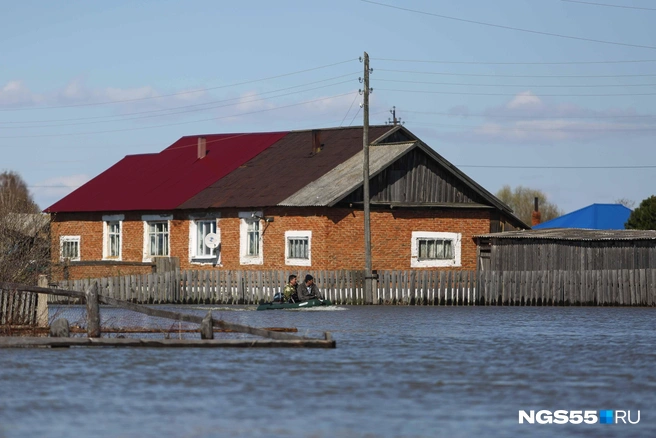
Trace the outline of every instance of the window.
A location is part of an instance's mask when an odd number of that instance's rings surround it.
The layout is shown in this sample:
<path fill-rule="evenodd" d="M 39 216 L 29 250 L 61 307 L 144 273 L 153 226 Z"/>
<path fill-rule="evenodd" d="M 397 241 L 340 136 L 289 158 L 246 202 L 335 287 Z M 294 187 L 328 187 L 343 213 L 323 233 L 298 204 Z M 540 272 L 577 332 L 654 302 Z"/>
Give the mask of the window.
<path fill-rule="evenodd" d="M 104 226 L 103 231 L 103 259 L 113 259 L 120 260 L 121 258 L 122 237 L 121 233 L 122 229 L 122 222 L 124 218 L 124 215 L 108 215 L 103 217 L 103 222 Z"/>
<path fill-rule="evenodd" d="M 63 260 L 68 259 L 72 261 L 76 261 L 80 260 L 80 236 L 60 236 L 60 258 L 63 262 Z"/>
<path fill-rule="evenodd" d="M 120 222 L 107 222 L 108 232 L 108 257 L 118 257 L 120 254 Z"/>
<path fill-rule="evenodd" d="M 247 221 L 247 248 L 246 255 L 250 257 L 258 257 L 260 251 L 259 247 L 260 233 L 260 227 L 259 220 L 253 220 L 251 221 Z"/>
<path fill-rule="evenodd" d="M 453 258 L 453 248 L 451 240 L 439 239 L 433 239 L 421 238 L 417 240 L 418 244 L 418 260 L 447 260 Z"/>
<path fill-rule="evenodd" d="M 261 223 L 262 212 L 240 212 L 239 215 L 241 219 L 240 230 L 240 262 L 242 265 L 253 264 L 263 264 L 262 230 Z"/>
<path fill-rule="evenodd" d="M 169 254 L 168 248 L 169 244 L 169 233 L 168 222 L 148 222 L 148 256 L 168 256 Z"/>
<path fill-rule="evenodd" d="M 412 232 L 411 247 L 411 267 L 456 267 L 461 266 L 461 233 L 433 232 Z"/>
<path fill-rule="evenodd" d="M 205 239 L 208 234 L 216 234 L 220 239 L 220 231 L 217 225 L 217 218 L 205 216 L 201 218 L 190 217 L 190 261 L 197 263 L 210 263 L 212 264 L 219 263 L 220 251 L 220 246 L 212 248 L 206 245 Z"/>
<path fill-rule="evenodd" d="M 287 231 L 285 234 L 285 261 L 286 265 L 305 266 L 311 266 L 311 243 L 312 231 Z"/>
<path fill-rule="evenodd" d="M 156 214 L 154 215 L 142 215 L 142 220 L 144 224 L 143 257 L 143 262 L 152 262 L 153 257 L 168 257 L 170 254 L 170 222 L 173 218 L 173 215 Z"/>
<path fill-rule="evenodd" d="M 309 259 L 309 239 L 306 237 L 290 237 L 287 242 L 288 244 L 288 258 L 293 259 Z"/>

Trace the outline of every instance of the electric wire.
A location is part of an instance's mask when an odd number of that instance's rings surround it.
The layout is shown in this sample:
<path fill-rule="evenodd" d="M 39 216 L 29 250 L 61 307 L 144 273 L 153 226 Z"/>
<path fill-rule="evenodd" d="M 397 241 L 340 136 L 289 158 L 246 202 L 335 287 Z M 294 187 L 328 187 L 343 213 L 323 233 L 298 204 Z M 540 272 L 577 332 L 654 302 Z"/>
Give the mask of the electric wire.
<path fill-rule="evenodd" d="M 627 165 L 591 166 L 531 166 L 529 165 L 525 166 L 521 165 L 478 165 L 458 164 L 457 167 L 470 168 L 483 168 L 506 169 L 568 169 L 585 170 L 589 169 L 593 170 L 600 169 L 608 170 L 623 169 L 651 169 L 656 168 L 656 165 Z"/>
<path fill-rule="evenodd" d="M 418 121 L 414 121 L 409 124 L 430 127 L 466 128 L 473 128 L 478 130 L 485 129 L 491 129 L 495 132 L 548 132 L 571 133 L 595 133 L 618 132 L 651 132 L 656 131 L 656 126 L 628 128 L 591 127 L 590 129 L 572 128 L 565 126 L 560 127 L 546 128 L 496 125 L 468 125 L 442 124 Z"/>
<path fill-rule="evenodd" d="M 484 22 L 454 17 L 438 14 L 407 8 L 391 5 L 370 0 L 359 0 L 363 2 L 390 8 L 444 19 L 490 27 L 516 31 L 546 36 L 590 42 L 612 45 L 640 48 L 656 50 L 656 46 L 651 46 L 611 41 L 588 38 L 554 33 L 521 28 Z"/>
<path fill-rule="evenodd" d="M 652 77 L 656 76 L 656 73 L 652 74 L 629 74 L 607 75 L 526 75 L 492 74 L 460 73 L 455 72 L 435 72 L 411 70 L 387 69 L 380 68 L 375 71 L 418 74 L 427 75 L 456 76 L 479 77 L 517 78 L 579 78 L 583 79 L 600 78 L 612 78 L 635 77 Z"/>
<path fill-rule="evenodd" d="M 75 118 L 42 120 L 20 121 L 0 121 L 0 125 L 7 124 L 49 123 L 53 123 L 86 120 L 91 120 L 115 118 L 125 118 L 129 116 L 145 114 L 158 113 L 180 109 L 201 107 L 212 104 L 234 101 L 243 98 L 241 97 L 227 99 L 215 100 L 202 103 L 187 105 L 173 107 L 154 110 L 142 111 L 113 115 Z M 289 87 L 258 93 L 261 95 L 269 94 L 306 86 L 338 79 L 359 73 L 355 72 L 325 79 L 306 83 Z M 110 122 L 123 120 L 109 120 Z M 163 114 L 160 116 L 165 116 L 170 114 Z M 57 126 L 66 126 L 64 125 L 54 125 Z M 202 107 L 200 110 L 206 109 Z"/>
<path fill-rule="evenodd" d="M 636 84 L 586 84 L 564 85 L 556 85 L 550 84 L 546 85 L 528 84 L 488 84 L 466 83 L 442 82 L 421 81 L 407 80 L 400 80 L 380 78 L 376 78 L 376 81 L 382 82 L 401 83 L 423 84 L 432 85 L 466 86 L 481 87 L 520 87 L 543 88 L 580 88 L 631 87 L 645 87 L 656 86 L 656 83 Z"/>
<path fill-rule="evenodd" d="M 611 119 L 626 118 L 630 119 L 637 118 L 656 118 L 656 115 L 595 115 L 579 116 L 557 115 L 501 115 L 477 113 L 457 113 L 449 112 L 423 111 L 405 110 L 403 111 L 409 113 L 424 114 L 437 115 L 455 117 L 472 117 L 495 118 L 522 119 Z"/>
<path fill-rule="evenodd" d="M 219 86 L 198 89 L 155 96 L 118 100 L 80 104 L 64 105 L 37 107 L 13 108 L 0 108 L 0 111 L 16 111 L 33 110 L 54 109 L 71 108 L 106 105 L 128 102 L 140 101 L 196 93 L 237 86 L 258 82 L 270 80 L 317 70 L 351 62 L 358 60 L 355 58 L 346 60 L 317 67 L 296 71 L 268 77 Z"/>
<path fill-rule="evenodd" d="M 593 2 L 577 0 L 562 0 L 560 1 L 571 3 L 575 3 L 594 6 L 598 6 L 614 8 L 631 9 L 635 10 L 639 10 L 656 11 L 656 8 L 641 7 L 622 5 L 610 4 Z"/>
<path fill-rule="evenodd" d="M 42 138 L 53 137 L 72 136 L 110 133 L 131 131 L 166 127 L 217 120 L 241 116 L 254 114 L 307 104 L 315 102 L 321 101 L 349 95 L 353 92 L 349 92 L 301 102 L 254 111 L 209 118 L 205 119 L 155 125 L 140 127 L 127 128 L 111 130 L 73 133 L 53 134 L 27 135 L 25 136 L 0 136 L 3 139 L 26 138 Z"/>
<path fill-rule="evenodd" d="M 600 64 L 613 64 L 636 63 L 651 63 L 656 62 L 656 59 L 628 60 L 598 61 L 568 61 L 524 62 L 500 62 L 478 61 L 454 61 L 432 60 L 405 59 L 385 58 L 381 58 L 371 57 L 370 59 L 373 61 L 400 62 L 405 63 L 423 63 L 446 64 L 479 65 L 577 65 Z"/>
<path fill-rule="evenodd" d="M 359 93 L 355 93 L 354 99 L 353 100 L 347 111 L 339 125 L 340 126 L 342 126 L 346 118 L 350 112 L 352 108 L 353 105 L 357 99 L 359 95 Z"/>
<path fill-rule="evenodd" d="M 393 89 L 381 88 L 377 88 L 377 90 L 382 91 L 400 92 L 409 93 L 422 93 L 433 94 L 456 95 L 489 96 L 508 96 L 515 97 L 517 94 L 499 93 L 481 93 L 459 92 L 424 90 Z M 625 93 L 603 94 L 549 94 L 541 93 L 532 95 L 536 97 L 605 97 L 628 96 L 639 96 L 643 97 L 656 95 L 656 93 Z"/>
<path fill-rule="evenodd" d="M 350 121 L 349 126 L 351 126 L 358 115 L 360 111 L 361 107 L 359 106 L 355 114 L 351 120 L 351 123 Z"/>
<path fill-rule="evenodd" d="M 220 105 L 216 105 L 180 111 L 171 112 L 163 114 L 153 114 L 114 120 L 106 120 L 83 122 L 58 124 L 19 126 L 12 126 L 6 127 L 0 126 L 0 130 L 5 129 L 49 128 L 53 127 L 72 126 L 105 123 L 112 123 L 136 120 L 158 117 L 165 117 L 173 115 L 183 114 L 227 107 L 249 103 L 271 100 L 277 98 L 325 88 L 352 82 L 351 80 L 348 80 L 298 91 L 291 92 L 269 97 L 244 100 L 242 97 L 220 100 L 215 102 L 237 102 Z M 281 91 L 280 90 L 269 92 L 260 93 L 265 94 Z M 297 88 L 298 86 L 293 87 L 288 87 L 287 89 Z"/>

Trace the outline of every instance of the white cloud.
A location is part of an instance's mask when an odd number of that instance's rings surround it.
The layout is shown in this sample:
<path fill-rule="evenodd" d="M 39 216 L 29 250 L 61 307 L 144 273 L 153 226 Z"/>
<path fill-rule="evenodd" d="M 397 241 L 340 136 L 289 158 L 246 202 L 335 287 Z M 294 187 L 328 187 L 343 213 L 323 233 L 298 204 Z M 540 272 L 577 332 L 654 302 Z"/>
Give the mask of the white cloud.
<path fill-rule="evenodd" d="M 351 107 L 346 125 L 359 107 L 355 104 L 351 106 L 358 91 L 334 97 L 309 93 L 292 94 L 284 96 L 262 94 L 256 90 L 236 91 L 218 96 L 212 96 L 205 90 L 192 89 L 179 91 L 173 90 L 164 92 L 149 85 L 127 88 L 113 87 L 95 88 L 87 86 L 83 78 L 78 77 L 71 80 L 59 89 L 43 94 L 32 92 L 22 81 L 12 81 L 0 87 L 0 106 L 32 106 L 36 105 L 49 106 L 84 105 L 113 101 L 117 105 L 108 105 L 103 107 L 117 116 L 125 114 L 128 120 L 132 118 L 138 123 L 152 124 L 154 118 L 161 119 L 180 119 L 185 117 L 202 118 L 215 117 L 219 123 L 285 121 L 317 123 L 317 119 L 321 118 L 320 123 L 337 125 Z M 152 114 L 129 116 L 134 113 L 146 113 L 151 110 Z M 376 98 L 373 94 L 372 106 Z"/>
<path fill-rule="evenodd" d="M 253 91 L 242 94 L 236 104 L 220 109 L 217 116 L 219 123 L 250 122 L 256 121 L 260 126 L 269 124 L 273 122 L 284 121 L 287 123 L 285 130 L 289 128 L 289 120 L 294 124 L 294 129 L 301 129 L 297 122 L 304 126 L 305 122 L 312 122 L 319 118 L 325 123 L 336 125 L 343 119 L 347 111 L 352 108 L 344 124 L 348 124 L 358 108 L 357 101 L 352 105 L 356 91 L 338 96 L 312 96 L 302 97 L 296 96 L 291 100 L 282 101 L 273 97 L 269 100 L 259 100 L 264 97 Z"/>
<path fill-rule="evenodd" d="M 42 97 L 34 93 L 26 87 L 22 80 L 16 80 L 14 81 L 10 81 L 0 88 L 0 105 L 9 107 L 30 106 L 40 102 Z"/>
<path fill-rule="evenodd" d="M 544 101 L 529 90 L 518 94 L 504 104 L 482 111 L 484 121 L 474 126 L 469 125 L 465 132 L 448 134 L 447 137 L 469 141 L 491 141 L 526 143 L 550 143 L 570 140 L 589 141 L 610 136 L 651 135 L 656 131 L 656 118 L 640 117 L 634 109 L 613 108 L 602 110 L 586 108 L 570 103 L 552 103 Z M 466 116 L 469 112 L 468 108 L 460 106 L 451 109 L 450 113 L 456 116 Z"/>
<path fill-rule="evenodd" d="M 0 87 L 0 106 L 11 107 L 28 107 L 38 104 L 46 106 L 89 104 L 108 102 L 123 102 L 118 106 L 113 106 L 120 111 L 128 111 L 172 108 L 178 106 L 183 106 L 207 97 L 207 91 L 183 90 L 163 93 L 149 85 L 131 88 L 108 87 L 102 88 L 92 88 L 87 86 L 82 78 L 74 78 L 61 88 L 50 92 L 41 94 L 32 91 L 20 80 L 10 81 Z"/>
<path fill-rule="evenodd" d="M 38 204 L 42 206 L 48 206 L 70 193 L 90 180 L 89 176 L 85 174 L 73 174 L 75 175 L 60 176 L 47 179 L 37 183 L 31 186 L 34 197 Z"/>
<path fill-rule="evenodd" d="M 518 94 L 509 102 L 506 105 L 507 108 L 513 109 L 529 107 L 538 107 L 542 105 L 541 99 L 529 91 L 525 91 Z"/>

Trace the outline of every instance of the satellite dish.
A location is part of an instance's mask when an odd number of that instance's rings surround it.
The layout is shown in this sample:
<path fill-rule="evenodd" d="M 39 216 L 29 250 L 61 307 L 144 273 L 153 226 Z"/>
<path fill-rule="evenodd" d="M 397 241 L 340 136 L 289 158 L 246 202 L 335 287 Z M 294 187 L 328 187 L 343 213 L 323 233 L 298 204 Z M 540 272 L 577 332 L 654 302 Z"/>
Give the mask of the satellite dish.
<path fill-rule="evenodd" d="M 214 249 L 218 247 L 220 243 L 220 241 L 219 236 L 215 233 L 208 233 L 204 238 L 204 244 L 209 248 Z"/>

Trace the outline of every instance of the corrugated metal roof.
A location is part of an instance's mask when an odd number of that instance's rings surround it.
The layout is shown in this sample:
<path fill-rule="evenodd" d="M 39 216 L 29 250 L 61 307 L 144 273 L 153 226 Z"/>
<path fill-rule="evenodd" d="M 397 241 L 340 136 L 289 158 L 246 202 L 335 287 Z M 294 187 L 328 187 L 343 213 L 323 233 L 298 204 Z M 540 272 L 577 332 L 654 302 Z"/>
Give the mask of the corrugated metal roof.
<path fill-rule="evenodd" d="M 127 156 L 116 164 L 45 210 L 48 212 L 74 212 L 154 210 L 168 210 L 173 209 L 208 186 L 236 169 L 285 136 L 287 132 L 273 132 L 273 133 L 227 134 L 183 137 L 160 153 Z M 206 137 L 207 155 L 200 160 L 197 156 L 197 145 L 199 137 Z"/>
<path fill-rule="evenodd" d="M 363 153 L 361 149 L 357 154 L 334 168 L 320 178 L 310 183 L 280 203 L 281 206 L 330 206 L 363 184 Z M 415 146 L 415 142 L 390 144 L 370 146 L 369 150 L 370 176 L 375 175 Z"/>
<path fill-rule="evenodd" d="M 533 230 L 551 228 L 578 228 L 608 230 L 623 230 L 632 210 L 620 204 L 593 204 L 588 206 L 561 216 L 533 227 Z"/>
<path fill-rule="evenodd" d="M 493 233 L 474 236 L 478 238 L 511 239 L 537 239 L 560 240 L 641 240 L 656 240 L 656 231 L 650 230 L 601 230 L 566 228 L 554 228 L 551 229 L 514 231 L 499 233 Z"/>
<path fill-rule="evenodd" d="M 346 128 L 334 128 L 317 130 L 293 131 L 279 141 L 233 171 L 229 174 L 213 183 L 179 206 L 182 209 L 224 208 L 229 207 L 242 208 L 275 206 L 321 177 L 362 150 L 362 126 Z M 371 126 L 369 134 L 371 138 L 376 138 L 391 130 L 391 126 Z M 313 153 L 313 133 L 319 136 L 319 142 L 324 148 L 318 153 Z"/>

